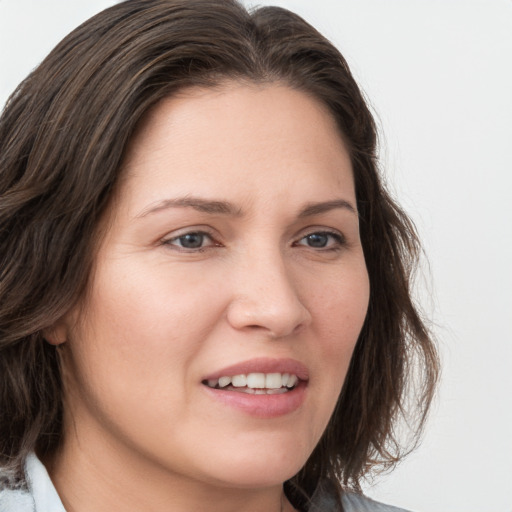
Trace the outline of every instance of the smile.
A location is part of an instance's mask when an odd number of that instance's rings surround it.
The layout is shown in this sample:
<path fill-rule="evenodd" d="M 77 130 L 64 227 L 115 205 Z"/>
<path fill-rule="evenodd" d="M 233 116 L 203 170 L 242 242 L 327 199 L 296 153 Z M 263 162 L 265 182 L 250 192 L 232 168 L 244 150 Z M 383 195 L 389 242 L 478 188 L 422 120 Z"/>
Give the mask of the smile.
<path fill-rule="evenodd" d="M 295 388 L 299 381 L 298 375 L 287 373 L 252 373 L 229 376 L 222 376 L 217 379 L 208 379 L 202 383 L 213 389 L 222 389 L 228 391 L 233 391 L 251 394 L 280 394 L 285 393 Z"/>
<path fill-rule="evenodd" d="M 293 413 L 299 409 L 305 401 L 308 394 L 309 375 L 308 368 L 302 363 L 294 359 L 286 358 L 277 359 L 262 357 L 239 362 L 223 368 L 203 377 L 201 381 L 203 389 L 208 397 L 215 402 L 246 415 L 261 419 L 268 419 L 280 417 Z"/>

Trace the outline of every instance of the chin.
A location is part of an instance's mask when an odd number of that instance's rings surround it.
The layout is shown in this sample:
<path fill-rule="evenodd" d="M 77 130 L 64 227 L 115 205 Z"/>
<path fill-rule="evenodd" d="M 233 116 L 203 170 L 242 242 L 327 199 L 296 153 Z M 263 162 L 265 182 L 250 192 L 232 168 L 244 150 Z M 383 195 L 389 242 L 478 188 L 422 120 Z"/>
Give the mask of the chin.
<path fill-rule="evenodd" d="M 271 467 L 268 465 L 258 465 L 254 466 L 248 465 L 244 468 L 234 468 L 221 471 L 221 474 L 216 475 L 217 481 L 222 480 L 222 485 L 227 487 L 240 488 L 262 488 L 279 486 L 292 477 L 301 469 L 301 465 L 296 465 L 288 467 Z"/>
<path fill-rule="evenodd" d="M 206 469 L 211 473 L 211 469 L 217 480 L 221 480 L 227 485 L 243 488 L 270 487 L 281 484 L 295 475 L 304 465 L 309 455 L 310 450 L 304 453 L 298 443 L 291 443 L 283 442 L 277 447 L 264 442 L 255 443 L 248 450 L 242 447 L 225 449 L 220 457 L 211 456 L 210 460 L 216 460 L 215 467 Z"/>

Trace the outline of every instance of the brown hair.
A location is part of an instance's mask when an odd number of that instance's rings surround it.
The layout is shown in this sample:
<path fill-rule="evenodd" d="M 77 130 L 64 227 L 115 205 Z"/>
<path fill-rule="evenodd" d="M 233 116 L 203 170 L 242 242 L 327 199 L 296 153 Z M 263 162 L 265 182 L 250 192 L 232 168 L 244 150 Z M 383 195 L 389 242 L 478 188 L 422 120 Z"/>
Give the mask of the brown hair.
<path fill-rule="evenodd" d="M 263 7 L 250 12 L 234 0 L 128 0 L 99 13 L 69 34 L 12 94 L 0 119 L 0 417 L 0 465 L 20 470 L 24 457 L 33 449 L 42 456 L 53 452 L 61 440 L 62 403 L 58 359 L 55 348 L 44 341 L 42 333 L 74 306 L 86 289 L 97 240 L 99 222 L 105 212 L 119 178 L 121 162 L 138 123 L 156 102 L 180 89 L 196 85 L 211 87 L 226 79 L 262 83 L 279 82 L 308 93 L 326 105 L 338 123 L 352 159 L 363 247 L 371 286 L 370 305 L 337 407 L 321 440 L 301 472 L 284 485 L 293 504 L 301 509 L 322 481 L 355 488 L 371 468 L 392 466 L 402 454 L 395 434 L 397 422 L 405 415 L 416 420 L 417 433 L 422 429 L 438 373 L 437 355 L 430 336 L 411 299 L 410 282 L 420 247 L 412 224 L 383 188 L 376 164 L 376 131 L 374 120 L 342 56 L 327 40 L 297 15 L 278 7 Z M 408 402 L 410 382 L 416 382 L 414 400 Z"/>

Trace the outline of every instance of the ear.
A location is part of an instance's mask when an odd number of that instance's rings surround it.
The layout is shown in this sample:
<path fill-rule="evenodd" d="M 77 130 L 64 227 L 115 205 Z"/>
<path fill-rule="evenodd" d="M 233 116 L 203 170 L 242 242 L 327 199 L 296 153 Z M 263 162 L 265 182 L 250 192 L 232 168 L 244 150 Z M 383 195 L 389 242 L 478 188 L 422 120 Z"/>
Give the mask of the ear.
<path fill-rule="evenodd" d="M 69 331 L 66 322 L 62 319 L 57 322 L 51 326 L 47 328 L 42 330 L 43 337 L 49 344 L 57 346 L 65 343 L 68 339 L 68 333 Z"/>

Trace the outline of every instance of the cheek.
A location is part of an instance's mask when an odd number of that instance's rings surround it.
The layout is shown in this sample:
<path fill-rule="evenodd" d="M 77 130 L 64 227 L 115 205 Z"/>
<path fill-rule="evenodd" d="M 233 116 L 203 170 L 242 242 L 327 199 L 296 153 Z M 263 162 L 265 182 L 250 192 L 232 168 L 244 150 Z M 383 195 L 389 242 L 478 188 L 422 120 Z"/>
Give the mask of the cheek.
<path fill-rule="evenodd" d="M 321 336 L 325 341 L 324 347 L 337 361 L 341 358 L 346 359 L 347 354 L 351 355 L 365 319 L 369 301 L 369 281 L 367 271 L 363 263 L 350 268 L 340 276 L 327 281 L 328 284 L 312 293 L 311 304 L 315 329 L 323 331 Z"/>
<path fill-rule="evenodd" d="M 173 400 L 172 391 L 188 383 L 188 372 L 207 335 L 218 320 L 223 307 L 211 296 L 217 288 L 206 286 L 195 276 L 173 276 L 168 268 L 158 268 L 153 272 L 140 268 L 134 268 L 129 274 L 122 271 L 122 265 L 108 266 L 97 275 L 78 328 L 72 337 L 71 349 L 77 388 L 88 389 L 90 396 L 113 403 L 120 399 L 135 403 L 145 403 L 148 396 L 165 395 L 167 404 Z"/>
<path fill-rule="evenodd" d="M 96 278 L 98 286 L 94 288 L 90 303 L 90 319 L 92 324 L 97 324 L 100 333 L 110 332 L 112 338 L 120 340 L 120 345 L 116 348 L 122 350 L 127 349 L 133 344 L 140 348 L 150 348 L 145 343 L 176 347 L 182 344 L 189 344 L 189 340 L 184 340 L 184 336 L 194 339 L 217 317 L 222 306 L 219 301 L 212 300 L 218 287 L 204 283 L 203 272 L 186 273 L 169 265 L 158 265 L 142 264 L 137 266 L 131 265 L 129 274 L 123 273 L 119 265 L 112 265 Z"/>
<path fill-rule="evenodd" d="M 366 316 L 369 298 L 369 282 L 367 273 L 364 265 L 351 266 L 351 272 L 347 271 L 343 277 L 329 280 L 330 284 L 323 287 L 310 294 L 310 308 L 312 312 L 313 320 L 312 328 L 314 345 L 312 349 L 316 355 L 312 374 L 317 376 L 317 381 L 311 381 L 311 389 L 317 400 L 317 415 L 324 420 L 318 424 L 315 435 L 320 436 L 327 424 L 339 397 L 358 338 Z"/>

